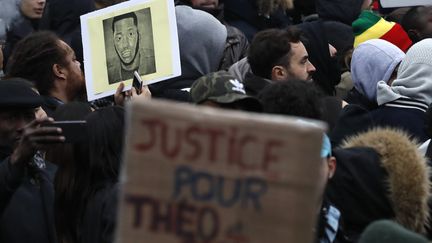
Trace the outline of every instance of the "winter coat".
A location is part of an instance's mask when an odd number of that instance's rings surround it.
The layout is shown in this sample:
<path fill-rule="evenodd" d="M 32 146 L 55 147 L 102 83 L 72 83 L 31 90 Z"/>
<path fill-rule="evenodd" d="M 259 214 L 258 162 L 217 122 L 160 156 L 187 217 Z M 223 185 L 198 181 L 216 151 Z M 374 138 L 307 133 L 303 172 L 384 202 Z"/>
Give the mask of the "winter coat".
<path fill-rule="evenodd" d="M 284 28 L 292 24 L 290 19 L 282 9 L 276 11 L 269 16 L 265 16 L 259 12 L 256 3 L 257 0 L 228 0 L 230 1 L 225 1 L 224 6 L 225 21 L 229 24 L 237 28 L 242 31 L 250 42 L 252 41 L 254 35 L 259 31 L 271 28 Z"/>
<path fill-rule="evenodd" d="M 424 233 L 429 217 L 428 199 L 430 195 L 429 174 L 429 169 L 424 158 L 417 149 L 417 145 L 411 141 L 406 133 L 392 129 L 374 129 L 368 132 L 352 137 L 345 141 L 341 148 L 334 151 L 337 162 L 337 169 L 335 175 L 329 182 L 327 195 L 341 212 L 343 219 L 345 232 L 350 240 L 355 242 L 368 224 L 380 219 L 393 219 L 398 223 L 407 228 L 418 233 Z"/>
<path fill-rule="evenodd" d="M 96 242 L 101 243 L 110 243 L 114 242 L 114 233 L 116 224 L 117 214 L 118 190 L 118 184 L 113 185 L 108 183 L 100 189 L 91 197 L 87 203 L 79 231 L 80 236 L 77 242 L 84 243 L 92 243 Z"/>
<path fill-rule="evenodd" d="M 0 162 L 0 202 L 0 208 L 1 212 L 0 221 L 0 242 L 17 243 L 25 243 L 29 242 L 36 243 L 56 243 L 56 238 L 53 211 L 54 195 L 54 191 L 52 182 L 56 169 L 54 165 L 45 162 L 39 157 L 37 162 L 35 157 L 31 167 L 21 167 L 12 166 L 7 158 Z"/>
<path fill-rule="evenodd" d="M 317 0 L 315 4 L 317 13 L 320 19 L 324 20 L 324 31 L 325 31 L 330 44 L 331 44 L 341 53 L 349 48 L 353 46 L 354 40 L 354 34 L 351 25 L 353 21 L 357 19 L 360 14 L 363 0 Z"/>
<path fill-rule="evenodd" d="M 233 64 L 246 57 L 249 46 L 249 43 L 245 36 L 241 31 L 234 27 L 230 26 L 226 26 L 227 30 L 227 38 L 221 62 L 219 66 L 218 70 L 228 70 Z"/>
<path fill-rule="evenodd" d="M 337 21 L 345 24 L 351 26 L 352 22 L 357 19 L 361 12 L 361 8 L 364 0 L 317 0 L 315 4 L 316 6 L 316 10 L 318 14 L 320 19 L 327 20 Z"/>

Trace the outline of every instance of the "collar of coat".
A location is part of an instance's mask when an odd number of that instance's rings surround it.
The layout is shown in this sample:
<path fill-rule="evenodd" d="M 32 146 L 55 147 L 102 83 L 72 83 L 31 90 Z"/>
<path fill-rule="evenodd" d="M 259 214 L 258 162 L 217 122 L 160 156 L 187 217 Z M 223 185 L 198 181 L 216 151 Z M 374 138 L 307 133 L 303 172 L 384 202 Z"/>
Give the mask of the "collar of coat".
<path fill-rule="evenodd" d="M 418 233 L 424 233 L 426 228 L 429 224 L 429 210 L 427 201 L 430 195 L 429 168 L 428 168 L 425 157 L 418 151 L 416 142 L 411 140 L 407 134 L 401 131 L 389 128 L 377 128 L 364 133 L 348 138 L 342 145 L 343 148 L 361 147 L 368 147 L 372 148 L 380 155 L 383 168 L 388 172 L 387 185 L 388 197 L 393 206 L 394 211 L 396 216 L 395 221 L 405 227 Z"/>

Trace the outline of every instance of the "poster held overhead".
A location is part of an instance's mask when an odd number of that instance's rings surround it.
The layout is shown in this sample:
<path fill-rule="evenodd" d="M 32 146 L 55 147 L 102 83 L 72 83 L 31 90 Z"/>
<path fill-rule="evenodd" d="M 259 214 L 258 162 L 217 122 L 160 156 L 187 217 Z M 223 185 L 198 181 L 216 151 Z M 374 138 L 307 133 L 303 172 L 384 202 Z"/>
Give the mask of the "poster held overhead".
<path fill-rule="evenodd" d="M 120 82 L 124 81 L 127 89 L 130 89 L 134 75 L 136 70 L 144 81 L 144 85 L 155 83 L 163 80 L 175 77 L 181 74 L 177 30 L 174 5 L 172 0 L 131 0 L 81 16 L 81 23 L 87 95 L 89 101 L 109 96 L 114 94 Z"/>
<path fill-rule="evenodd" d="M 322 136 L 325 125 L 319 122 L 305 122 L 292 118 L 222 110 L 156 100 L 139 101 L 135 99 L 127 107 L 127 132 L 125 145 L 117 235 L 117 242 L 125 243 L 140 242 L 159 242 L 168 243 L 189 242 L 260 243 L 264 242 L 281 243 L 292 242 L 311 243 L 314 237 L 313 230 L 317 216 L 320 194 L 319 190 Z"/>
<path fill-rule="evenodd" d="M 432 0 L 380 0 L 381 6 L 385 8 L 405 7 L 415 6 L 426 5 L 432 5 Z"/>

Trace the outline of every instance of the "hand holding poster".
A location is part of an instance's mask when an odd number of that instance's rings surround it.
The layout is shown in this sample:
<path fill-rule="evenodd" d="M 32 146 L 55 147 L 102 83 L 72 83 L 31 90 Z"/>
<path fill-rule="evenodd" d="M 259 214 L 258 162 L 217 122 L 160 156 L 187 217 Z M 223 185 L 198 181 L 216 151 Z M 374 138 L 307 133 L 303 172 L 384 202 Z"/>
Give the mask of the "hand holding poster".
<path fill-rule="evenodd" d="M 180 75 L 180 67 L 176 21 L 173 0 L 146 0 L 140 1 L 134 0 L 119 4 L 81 16 L 81 22 L 87 92 L 89 101 L 114 94 L 120 82 L 125 81 L 128 89 L 131 85 L 134 71 L 138 71 L 146 85 Z"/>
<path fill-rule="evenodd" d="M 432 0 L 380 0 L 381 5 L 385 8 L 402 7 L 416 6 L 425 5 L 432 5 Z"/>
<path fill-rule="evenodd" d="M 312 242 L 314 235 L 313 231 L 319 201 L 318 190 L 320 153 L 324 124 L 300 123 L 291 118 L 218 110 L 160 101 L 133 102 L 128 108 L 128 128 L 125 149 L 124 174 L 117 232 L 118 242 L 125 243 L 155 242 L 173 243 L 263 243 Z"/>

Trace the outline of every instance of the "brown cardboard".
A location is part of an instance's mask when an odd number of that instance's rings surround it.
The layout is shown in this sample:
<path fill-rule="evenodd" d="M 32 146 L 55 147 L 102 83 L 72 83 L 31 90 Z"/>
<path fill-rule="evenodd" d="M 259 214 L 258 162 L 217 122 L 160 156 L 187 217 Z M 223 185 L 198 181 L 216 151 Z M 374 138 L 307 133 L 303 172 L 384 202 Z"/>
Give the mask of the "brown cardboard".
<path fill-rule="evenodd" d="M 126 140 L 117 236 L 118 242 L 125 243 L 214 243 L 263 243 L 312 242 L 314 235 L 313 231 L 319 198 L 318 186 L 319 166 L 322 162 L 319 154 L 325 125 L 318 122 L 298 122 L 296 118 L 291 118 L 214 109 L 161 101 L 152 101 L 146 100 L 133 102 L 128 108 L 128 124 Z"/>

